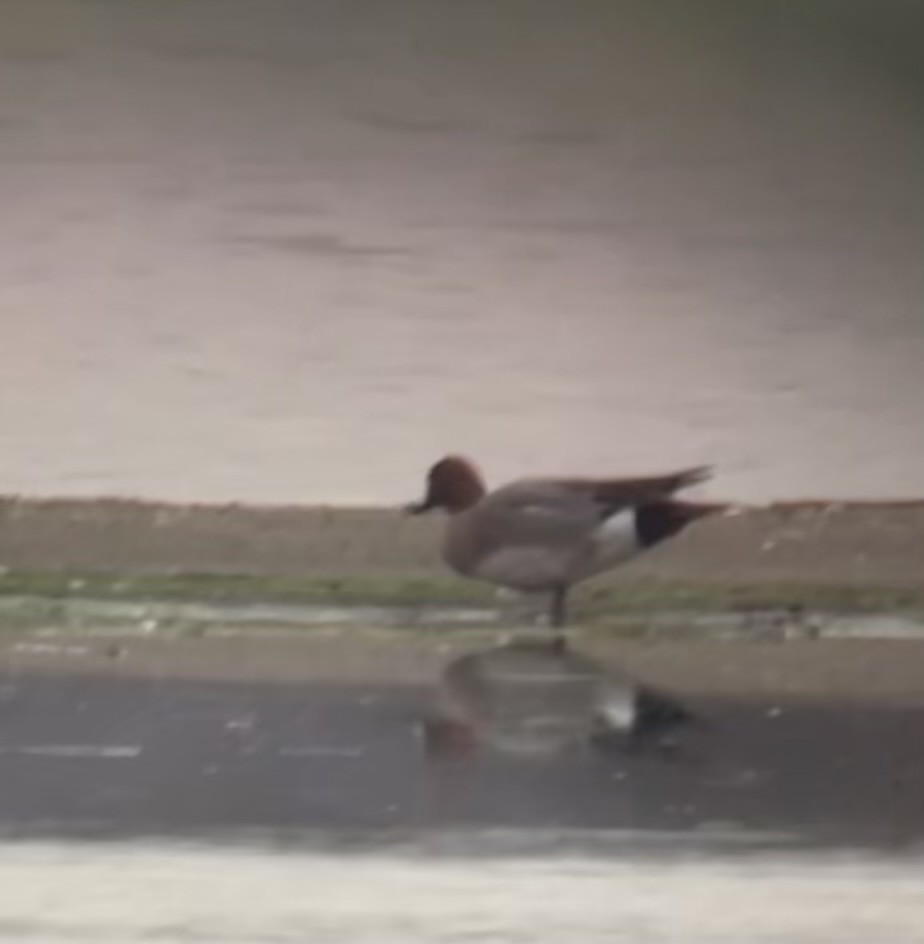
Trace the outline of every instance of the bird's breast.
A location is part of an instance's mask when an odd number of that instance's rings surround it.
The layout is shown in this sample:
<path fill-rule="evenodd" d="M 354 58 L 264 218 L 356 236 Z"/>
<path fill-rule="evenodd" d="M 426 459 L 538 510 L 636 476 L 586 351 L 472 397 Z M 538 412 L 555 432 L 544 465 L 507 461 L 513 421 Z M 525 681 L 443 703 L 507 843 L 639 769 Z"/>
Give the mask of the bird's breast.
<path fill-rule="evenodd" d="M 476 576 L 487 581 L 527 591 L 550 589 L 572 579 L 574 557 L 573 550 L 569 549 L 541 546 L 522 545 L 497 548 L 481 556 L 472 572 Z"/>

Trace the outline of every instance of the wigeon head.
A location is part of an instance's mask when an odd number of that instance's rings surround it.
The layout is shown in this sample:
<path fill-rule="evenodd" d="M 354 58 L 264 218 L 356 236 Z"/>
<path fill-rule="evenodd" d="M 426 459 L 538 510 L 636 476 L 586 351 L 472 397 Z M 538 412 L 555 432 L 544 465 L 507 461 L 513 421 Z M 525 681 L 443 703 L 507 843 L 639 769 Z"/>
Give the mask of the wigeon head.
<path fill-rule="evenodd" d="M 426 492 L 423 500 L 407 506 L 407 511 L 412 514 L 420 514 L 440 507 L 450 513 L 458 513 L 474 506 L 487 493 L 481 474 L 471 461 L 459 456 L 447 456 L 433 465 L 428 471 Z"/>

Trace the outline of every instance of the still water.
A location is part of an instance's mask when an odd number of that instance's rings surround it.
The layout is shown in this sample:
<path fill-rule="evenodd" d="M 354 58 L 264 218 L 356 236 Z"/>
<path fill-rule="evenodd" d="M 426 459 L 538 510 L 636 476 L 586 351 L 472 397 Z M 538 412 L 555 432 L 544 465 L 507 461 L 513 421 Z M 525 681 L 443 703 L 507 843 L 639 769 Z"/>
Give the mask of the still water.
<path fill-rule="evenodd" d="M 924 88 L 910 4 L 661 2 L 326 0 L 1 0 L 0 5 L 0 453 L 0 491 L 36 494 L 114 494 L 185 500 L 392 502 L 416 493 L 422 466 L 450 448 L 479 456 L 493 480 L 526 470 L 623 472 L 710 460 L 722 471 L 714 489 L 738 498 L 919 495 L 924 477 Z"/>

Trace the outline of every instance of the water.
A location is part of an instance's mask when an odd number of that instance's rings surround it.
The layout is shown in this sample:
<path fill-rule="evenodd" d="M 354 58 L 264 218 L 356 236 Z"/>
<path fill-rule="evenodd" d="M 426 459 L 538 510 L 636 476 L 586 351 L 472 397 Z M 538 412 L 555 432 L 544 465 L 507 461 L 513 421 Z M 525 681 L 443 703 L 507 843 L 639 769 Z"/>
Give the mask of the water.
<path fill-rule="evenodd" d="M 160 941 L 166 944 L 315 941 L 531 941 L 702 942 L 920 942 L 924 771 L 920 756 L 920 653 L 911 648 L 845 647 L 784 658 L 786 647 L 759 647 L 749 662 L 710 650 L 711 686 L 685 644 L 674 649 L 674 674 L 704 693 L 683 698 L 701 721 L 673 730 L 671 741 L 636 751 L 584 751 L 578 746 L 527 756 L 483 745 L 464 762 L 424 756 L 419 722 L 431 704 L 438 665 L 420 647 L 302 638 L 120 640 L 115 652 L 92 634 L 7 640 L 0 664 L 0 939 L 47 944 Z"/>
<path fill-rule="evenodd" d="M 575 3 L 270 0 L 135 0 L 4 0 L 0 8 L 0 299 L 5 325 L 0 357 L 0 490 L 42 494 L 130 494 L 184 500 L 392 502 L 415 495 L 423 466 L 448 449 L 469 451 L 484 461 L 493 480 L 531 469 L 636 471 L 707 460 L 721 465 L 716 491 L 740 498 L 919 494 L 924 470 L 924 146 L 921 79 L 909 4 L 867 4 Z"/>

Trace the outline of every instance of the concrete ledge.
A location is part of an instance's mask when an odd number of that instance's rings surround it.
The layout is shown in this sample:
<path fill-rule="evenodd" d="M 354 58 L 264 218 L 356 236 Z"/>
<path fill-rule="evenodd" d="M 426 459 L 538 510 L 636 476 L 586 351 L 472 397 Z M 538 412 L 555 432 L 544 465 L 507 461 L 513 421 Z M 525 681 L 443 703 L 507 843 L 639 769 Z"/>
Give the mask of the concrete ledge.
<path fill-rule="evenodd" d="M 208 679 L 256 683 L 356 685 L 375 683 L 431 687 L 450 658 L 496 644 L 499 639 L 479 634 L 367 632 L 359 633 L 273 633 L 241 627 L 241 632 L 189 636 L 166 633 L 125 635 L 102 631 L 8 632 L 0 635 L 0 669 L 11 684 L 33 675 L 114 677 L 140 677 L 155 686 L 162 679 Z M 865 639 L 793 640 L 783 645 L 767 640 L 722 643 L 693 634 L 688 639 L 657 642 L 599 636 L 581 638 L 579 648 L 587 654 L 679 696 L 733 697 L 740 700 L 785 699 L 924 707 L 924 644 L 921 639 Z"/>
<path fill-rule="evenodd" d="M 179 505 L 115 499 L 85 500 L 37 500 L 0 497 L 0 566 L 8 571 L 102 573 L 134 575 L 206 574 L 280 578 L 364 577 L 446 579 L 448 575 L 437 557 L 440 518 L 409 519 L 396 509 L 294 506 L 282 507 Z M 789 502 L 762 507 L 731 517 L 706 521 L 601 582 L 601 586 L 642 578 L 695 582 L 803 584 L 919 589 L 924 585 L 924 500 L 884 502 Z"/>

